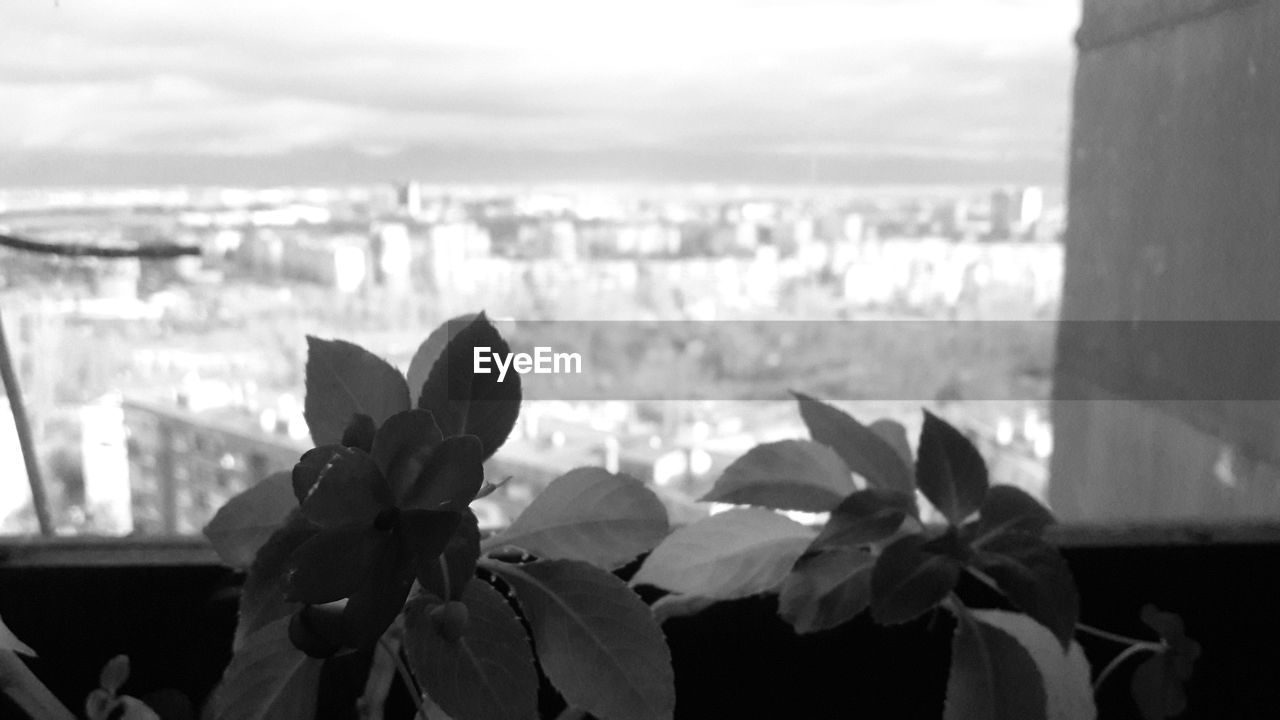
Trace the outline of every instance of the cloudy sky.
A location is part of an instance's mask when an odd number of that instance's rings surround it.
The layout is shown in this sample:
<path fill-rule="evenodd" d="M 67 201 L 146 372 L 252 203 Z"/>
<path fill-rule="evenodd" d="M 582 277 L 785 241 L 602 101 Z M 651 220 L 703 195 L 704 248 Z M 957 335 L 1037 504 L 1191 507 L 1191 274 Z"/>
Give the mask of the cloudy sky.
<path fill-rule="evenodd" d="M 0 184 L 362 182 L 400 177 L 468 181 L 606 180 L 763 182 L 1062 182 L 1078 0 L 593 0 L 337 0 L 222 0 L 204 4 L 165 0 L 2 0 L 0 21 Z"/>

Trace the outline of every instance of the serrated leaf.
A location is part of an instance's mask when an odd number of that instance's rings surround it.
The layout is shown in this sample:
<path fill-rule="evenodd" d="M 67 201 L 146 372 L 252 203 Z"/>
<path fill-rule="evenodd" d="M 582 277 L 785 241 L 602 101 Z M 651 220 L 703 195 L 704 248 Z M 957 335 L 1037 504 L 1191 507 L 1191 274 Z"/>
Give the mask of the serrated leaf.
<path fill-rule="evenodd" d="M 775 590 L 815 536 L 814 531 L 775 512 L 758 508 L 727 510 L 677 530 L 655 548 L 632 579 L 632 585 L 647 584 L 673 592 L 719 599 L 732 599 Z"/>
<path fill-rule="evenodd" d="M 536 654 L 547 676 L 569 704 L 605 720 L 661 720 L 673 717 L 675 702 L 674 678 L 670 654 L 661 631 L 647 607 L 620 579 L 585 562 L 559 560 L 543 560 L 518 566 L 485 559 L 483 566 L 496 574 L 514 590 L 521 609 L 532 630 Z"/>
<path fill-rule="evenodd" d="M 261 548 L 250 567 L 242 589 L 239 607 L 239 616 L 233 648 L 239 649 L 250 634 L 281 618 L 287 618 L 301 607 L 298 603 L 289 602 L 286 598 L 290 560 L 294 552 L 320 530 L 304 518 L 296 509 Z"/>
<path fill-rule="evenodd" d="M 916 464 L 916 483 L 927 499 L 954 525 L 958 525 L 980 508 L 987 493 L 989 480 L 985 462 L 976 448 L 959 430 L 925 410 Z"/>
<path fill-rule="evenodd" d="M 1055 523 L 1055 518 L 1048 509 L 1023 490 L 1014 486 L 1001 484 L 990 487 L 980 509 L 980 514 L 977 531 L 980 536 L 1003 532 L 1018 532 L 1040 536 L 1046 527 Z"/>
<path fill-rule="evenodd" d="M 1079 595 L 1069 567 L 1057 549 L 1036 536 L 1022 533 L 1001 533 L 983 545 L 974 558 L 975 566 L 994 580 L 1001 591 L 1017 608 L 1050 630 L 1066 648 L 1070 642 L 1079 616 Z"/>
<path fill-rule="evenodd" d="M 960 566 L 956 559 L 948 555 L 930 552 L 926 546 L 928 542 L 921 535 L 907 535 L 886 547 L 879 557 L 872 572 L 872 597 L 871 608 L 873 617 L 882 624 L 895 624 L 907 622 L 937 606 L 954 588 L 959 578 Z"/>
<path fill-rule="evenodd" d="M 236 569 L 248 568 L 259 550 L 276 530 L 282 526 L 286 517 L 298 506 L 289 472 L 280 472 L 269 476 L 226 502 L 205 527 L 203 531 L 224 563 Z"/>
<path fill-rule="evenodd" d="M 406 376 L 413 406 L 417 406 L 423 387 L 429 376 L 431 370 L 437 360 L 443 353 L 449 341 L 477 318 L 477 314 L 472 313 L 454 317 L 433 330 L 419 347 L 412 358 Z"/>
<path fill-rule="evenodd" d="M 846 498 L 832 511 L 827 523 L 813 543 L 814 549 L 833 547 L 844 547 L 853 548 L 887 539 L 900 529 L 905 518 L 916 515 L 915 498 L 900 492 L 878 489 L 869 489 L 853 493 Z"/>
<path fill-rule="evenodd" d="M 868 551 L 850 548 L 838 548 L 801 557 L 783 583 L 779 599 L 779 614 L 800 634 L 813 633 L 838 627 L 858 615 L 869 606 L 871 595 L 871 577 L 876 557 Z"/>
<path fill-rule="evenodd" d="M 1088 663 L 1080 646 L 1073 643 L 1068 651 L 1063 650 L 1051 633 L 1024 615 L 1001 611 L 962 611 L 958 616 L 952 651 L 952 665 L 944 716 L 945 720 L 1093 720 L 1096 716 Z"/>
<path fill-rule="evenodd" d="M 486 541 L 482 546 L 488 551 L 504 547 L 516 547 L 540 558 L 585 561 L 607 570 L 617 569 L 651 549 L 667 535 L 669 528 L 666 507 L 643 483 L 627 475 L 610 473 L 602 468 L 583 467 L 573 470 L 553 480 L 506 530 Z"/>
<path fill-rule="evenodd" d="M 384 360 L 357 345 L 339 340 L 330 341 L 308 336 L 308 355 L 306 367 L 306 395 L 304 405 L 304 415 L 316 446 L 340 443 L 348 426 L 356 414 L 368 415 L 378 427 L 393 414 L 410 408 L 408 385 L 399 371 Z"/>
<path fill-rule="evenodd" d="M 900 451 L 873 429 L 863 425 L 845 412 L 801 393 L 793 393 L 798 401 L 801 414 L 813 440 L 831 448 L 840 456 L 849 470 L 863 477 L 870 486 L 901 491 L 909 494 L 914 493 L 914 483 L 909 463 L 904 463 Z"/>
<path fill-rule="evenodd" d="M 453 720 L 506 720 L 537 719 L 538 677 L 528 637 L 522 624 L 502 594 L 483 580 L 468 583 L 461 599 L 469 611 L 469 620 L 461 638 L 451 641 L 441 635 L 429 614 L 430 604 L 422 603 L 406 614 L 404 645 L 411 668 L 427 693 Z"/>
<path fill-rule="evenodd" d="M 276 620 L 252 634 L 235 653 L 212 697 L 207 715 L 208 720 L 314 720 L 319 683 L 323 661 L 309 657 L 294 647 L 288 636 L 289 619 Z"/>
<path fill-rule="evenodd" d="M 445 436 L 468 434 L 477 436 L 483 444 L 485 459 L 489 457 L 505 442 L 517 418 L 521 401 L 521 378 L 513 369 L 499 382 L 497 372 L 475 373 L 475 348 L 488 348 L 489 353 L 503 355 L 510 354 L 510 347 L 482 312 L 477 317 L 449 340 L 445 350 L 434 364 L 422 389 L 417 406 L 432 413 Z"/>
<path fill-rule="evenodd" d="M 777 509 L 822 512 L 830 510 L 855 489 L 850 472 L 838 455 L 828 447 L 817 442 L 788 440 L 757 445 L 729 466 L 701 501 L 748 505 Z"/>
<path fill-rule="evenodd" d="M 11 651 L 15 653 L 26 655 L 30 657 L 38 657 L 33 649 L 17 637 L 8 627 L 0 617 L 0 651 Z"/>

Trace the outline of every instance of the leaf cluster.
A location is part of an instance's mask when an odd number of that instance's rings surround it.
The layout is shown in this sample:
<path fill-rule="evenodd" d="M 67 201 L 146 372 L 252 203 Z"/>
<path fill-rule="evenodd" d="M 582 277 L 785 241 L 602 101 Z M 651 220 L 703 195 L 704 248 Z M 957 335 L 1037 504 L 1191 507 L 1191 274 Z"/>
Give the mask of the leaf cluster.
<path fill-rule="evenodd" d="M 594 468 L 577 468 L 554 481 L 506 531 L 483 541 L 470 503 L 497 487 L 484 479 L 484 462 L 504 443 L 516 421 L 522 399 L 518 374 L 504 379 L 472 372 L 473 348 L 481 346 L 507 353 L 507 343 L 482 313 L 448 322 L 424 340 L 405 375 L 372 353 L 350 343 L 308 338 L 305 415 L 316 447 L 303 455 L 290 473 L 273 475 L 225 505 L 205 530 L 226 563 L 247 568 L 233 658 L 212 698 L 209 718 L 313 718 L 324 666 L 354 653 L 388 652 L 407 675 L 406 686 L 422 688 L 425 703 L 458 720 L 536 718 L 540 678 L 549 679 L 570 706 L 610 720 L 658 720 L 672 717 L 675 702 L 670 653 L 648 606 L 612 572 L 654 547 L 669 531 L 665 507 L 649 489 L 633 478 Z M 505 562 L 516 548 L 524 562 Z"/>

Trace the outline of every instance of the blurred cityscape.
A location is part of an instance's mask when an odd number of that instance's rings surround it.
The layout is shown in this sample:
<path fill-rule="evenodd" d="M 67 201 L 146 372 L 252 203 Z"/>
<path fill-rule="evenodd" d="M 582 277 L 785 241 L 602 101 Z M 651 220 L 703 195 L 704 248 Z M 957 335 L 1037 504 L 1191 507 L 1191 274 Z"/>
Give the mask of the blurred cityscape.
<path fill-rule="evenodd" d="M 0 310 L 30 414 L 59 534 L 195 534 L 227 498 L 272 472 L 289 469 L 310 443 L 302 414 L 306 334 L 342 338 L 362 345 L 404 370 L 426 333 L 453 316 L 485 309 L 492 317 L 528 320 L 1054 320 L 1062 279 L 1063 204 L 1058 190 L 1033 187 L 967 188 L 557 187 L 439 187 L 410 183 L 341 188 L 211 188 L 0 190 L 0 232 L 47 242 L 127 246 L 177 243 L 201 247 L 202 255 L 163 261 L 71 259 L 0 248 Z M 649 481 L 681 522 L 714 510 L 694 503 L 726 465 L 758 442 L 806 436 L 793 403 L 726 401 L 527 401 L 514 434 L 490 462 L 489 477 L 513 479 L 475 507 L 485 527 L 505 525 L 551 478 L 579 465 L 601 465 Z M 792 388 L 823 394 L 806 385 L 820 363 L 829 369 L 833 352 L 876 370 L 877 397 L 922 397 L 976 439 L 989 458 L 994 478 L 1045 497 L 1052 432 L 1046 420 L 1054 337 L 1031 323 L 1008 323 L 1009 331 L 965 352 L 960 365 L 998 369 L 1020 399 L 997 402 L 966 399 L 973 377 L 930 374 L 930 358 L 956 349 L 883 339 L 863 348 L 753 348 L 738 364 L 768 366 Z M 0 402 L 0 534 L 34 533 L 37 523 L 6 397 Z M 885 416 L 917 430 L 920 401 L 841 403 L 866 423 Z M 698 365 L 699 379 L 714 387 L 731 369 Z M 842 383 L 868 382 L 866 373 L 849 373 Z"/>

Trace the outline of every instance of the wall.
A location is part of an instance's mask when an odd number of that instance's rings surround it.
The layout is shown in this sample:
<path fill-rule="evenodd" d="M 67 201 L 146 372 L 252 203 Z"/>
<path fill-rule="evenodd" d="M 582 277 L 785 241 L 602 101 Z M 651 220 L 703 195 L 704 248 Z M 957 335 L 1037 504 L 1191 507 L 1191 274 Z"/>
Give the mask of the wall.
<path fill-rule="evenodd" d="M 1270 325 L 1244 326 L 1239 321 L 1280 319 L 1280 53 L 1280 2 L 1267 0 L 1085 0 L 1074 94 L 1062 319 L 1069 321 L 1118 321 L 1108 328 L 1093 322 L 1064 322 L 1059 333 L 1051 503 L 1065 518 L 1148 519 L 1275 517 L 1280 510 L 1280 371 L 1280 342 Z M 1209 321 L 1212 325 L 1158 325 L 1155 321 Z"/>

